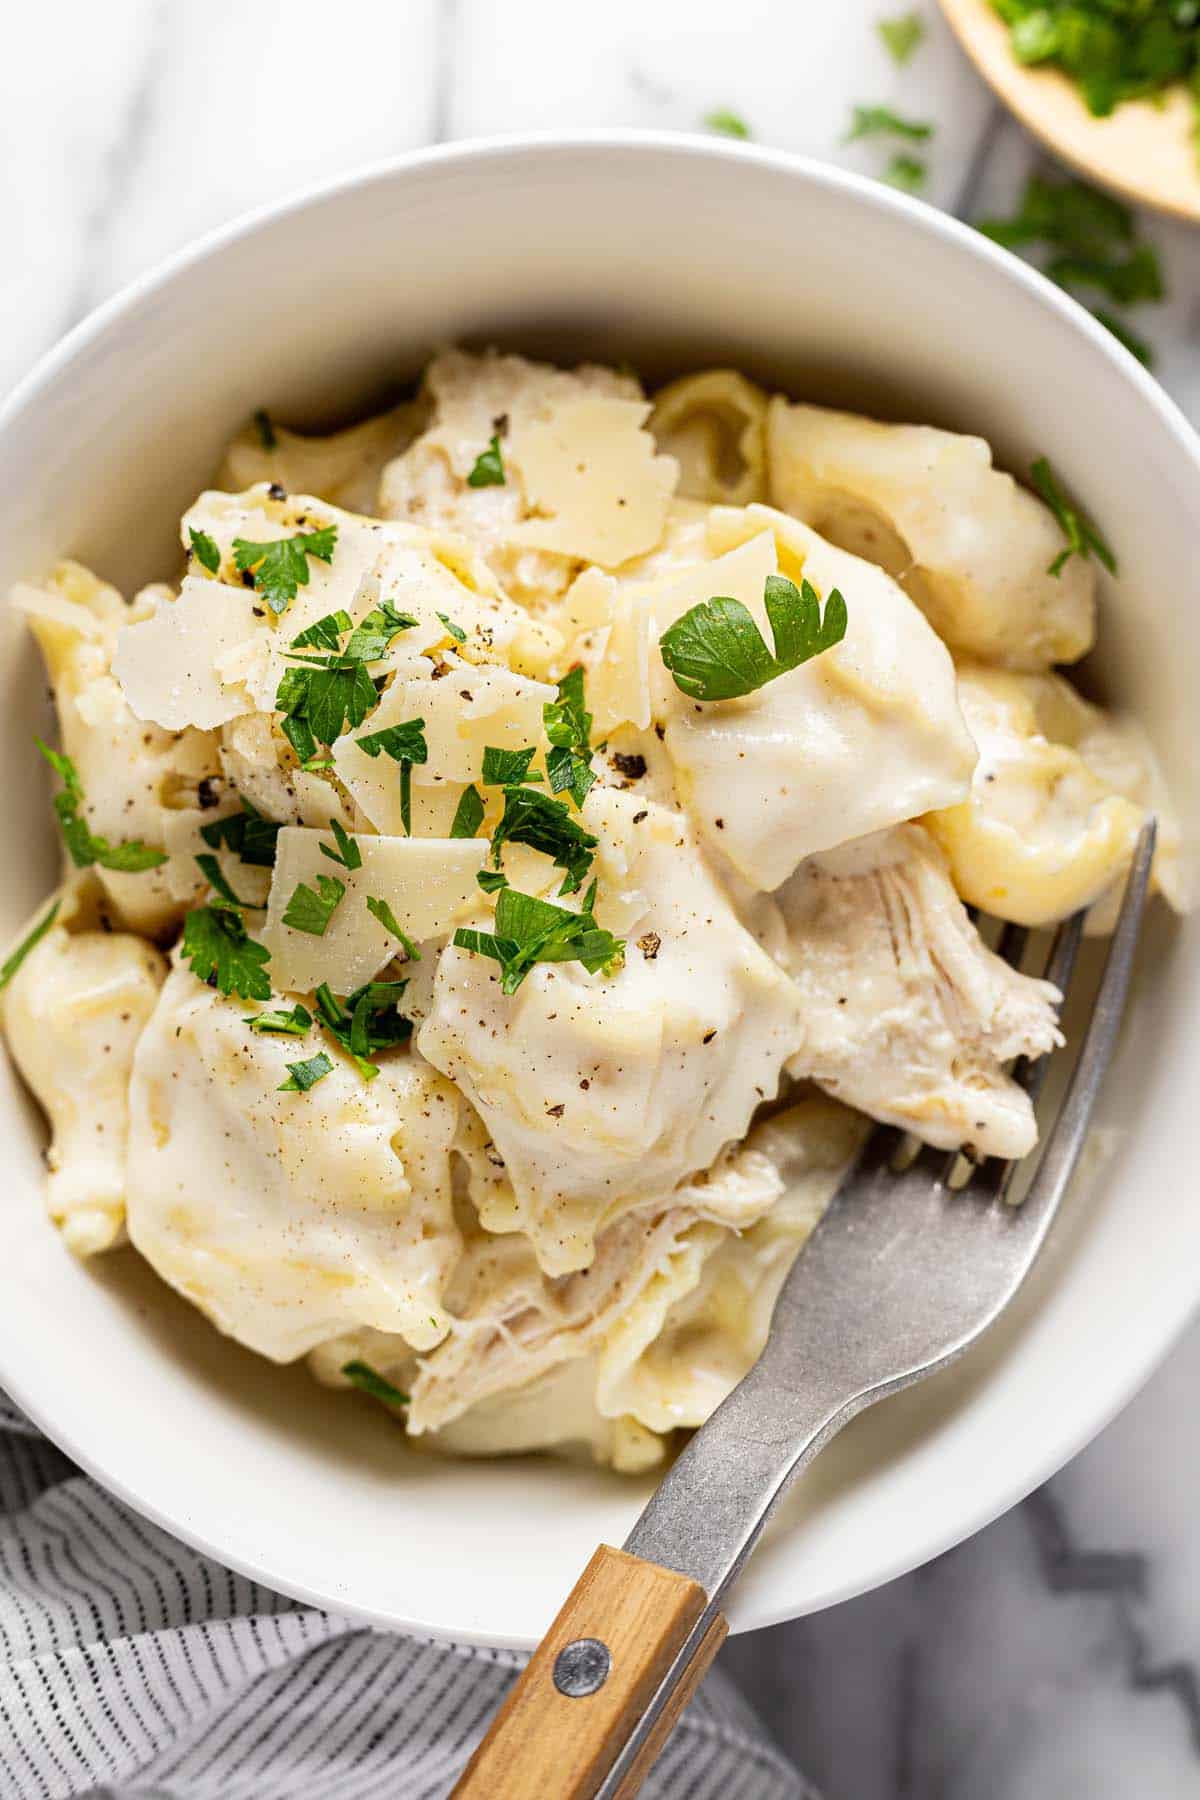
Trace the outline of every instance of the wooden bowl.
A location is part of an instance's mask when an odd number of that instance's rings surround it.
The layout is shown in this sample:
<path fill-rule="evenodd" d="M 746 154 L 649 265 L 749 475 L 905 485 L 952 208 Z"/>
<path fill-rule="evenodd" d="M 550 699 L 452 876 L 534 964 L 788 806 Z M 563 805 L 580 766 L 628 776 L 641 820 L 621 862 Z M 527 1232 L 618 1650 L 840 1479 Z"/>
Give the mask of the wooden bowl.
<path fill-rule="evenodd" d="M 1012 56 L 1007 27 L 987 0 L 940 0 L 942 9 L 964 49 L 997 95 L 1052 151 L 1087 178 L 1130 199 L 1192 221 L 1200 221 L 1200 167 L 1192 99 L 1181 87 L 1169 92 L 1161 102 L 1128 101 L 1105 119 L 1090 114 L 1076 85 L 1056 68 L 1022 66 Z"/>

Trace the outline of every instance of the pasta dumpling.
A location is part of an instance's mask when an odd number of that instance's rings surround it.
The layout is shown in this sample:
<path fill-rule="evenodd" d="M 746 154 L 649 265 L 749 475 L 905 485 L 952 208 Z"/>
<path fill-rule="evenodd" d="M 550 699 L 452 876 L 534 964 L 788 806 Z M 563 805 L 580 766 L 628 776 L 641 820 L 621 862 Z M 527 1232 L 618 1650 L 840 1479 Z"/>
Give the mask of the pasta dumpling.
<path fill-rule="evenodd" d="M 411 1051 L 389 1054 L 369 1084 L 326 1039 L 334 1067 L 309 1091 L 281 1092 L 290 1063 L 309 1053 L 296 1039 L 247 1030 L 247 1003 L 221 995 L 180 965 L 170 975 L 136 1050 L 131 1084 L 127 1200 L 129 1236 L 142 1255 L 224 1332 L 274 1361 L 288 1361 L 357 1324 L 402 1334 L 413 1347 L 430 1348 L 448 1329 L 442 1292 L 461 1245 L 453 1211 L 450 1151 L 462 1102 L 450 1085 Z"/>
<path fill-rule="evenodd" d="M 303 435 L 261 416 L 251 421 L 230 441 L 214 481 L 215 488 L 236 493 L 261 483 L 281 485 L 288 493 L 321 495 L 324 500 L 355 513 L 373 514 L 376 509 L 383 468 L 406 448 L 424 424 L 426 408 L 414 401 L 330 435 Z"/>
<path fill-rule="evenodd" d="M 1074 556 L 1055 575 L 1049 572 L 1062 547 L 1061 533 L 1047 506 L 993 465 L 986 441 L 924 426 L 890 424 L 775 398 L 769 408 L 767 434 L 770 499 L 836 543 L 887 568 L 923 610 L 936 631 L 954 652 L 1019 669 L 1039 669 L 1080 658 L 1093 644 L 1095 611 L 1093 565 Z"/>
<path fill-rule="evenodd" d="M 742 505 L 767 499 L 765 435 L 768 396 L 736 370 L 715 369 L 681 378 L 656 393 L 649 426 L 661 448 L 676 459 L 680 469 L 679 494 L 703 502 Z"/>

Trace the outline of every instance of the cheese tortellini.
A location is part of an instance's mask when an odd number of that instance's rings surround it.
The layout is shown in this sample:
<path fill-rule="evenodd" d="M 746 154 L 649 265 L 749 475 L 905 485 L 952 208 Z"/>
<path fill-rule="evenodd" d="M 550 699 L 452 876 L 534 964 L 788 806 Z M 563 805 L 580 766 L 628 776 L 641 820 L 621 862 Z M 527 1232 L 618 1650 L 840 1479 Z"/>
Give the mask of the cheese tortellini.
<path fill-rule="evenodd" d="M 663 1461 L 675 1432 L 701 1424 L 759 1356 L 781 1284 L 876 1119 L 947 1149 L 1014 1159 L 1036 1142 L 1035 1114 L 1008 1067 L 1058 1043 L 1057 992 L 994 956 L 966 908 L 1040 925 L 1086 905 L 1105 929 L 1145 813 L 1159 815 L 1158 887 L 1183 905 L 1185 852 L 1152 751 L 1131 721 L 1106 716 L 1049 667 L 1084 654 L 1095 630 L 1092 566 L 1062 549 L 1053 514 L 993 463 L 984 440 L 797 405 L 724 368 L 687 374 L 652 396 L 627 372 L 448 349 L 431 361 L 416 399 L 325 439 L 259 417 L 232 441 L 214 483 L 184 513 L 175 579 L 125 599 L 69 562 L 16 592 L 51 673 L 62 752 L 51 752 L 69 867 L 53 919 L 43 910 L 0 970 L 5 1028 L 17 1067 L 49 1117 L 48 1209 L 69 1248 L 85 1257 L 126 1239 L 221 1331 L 278 1363 L 305 1357 L 322 1383 L 367 1389 L 411 1435 L 446 1455 L 555 1450 L 637 1472 Z"/>

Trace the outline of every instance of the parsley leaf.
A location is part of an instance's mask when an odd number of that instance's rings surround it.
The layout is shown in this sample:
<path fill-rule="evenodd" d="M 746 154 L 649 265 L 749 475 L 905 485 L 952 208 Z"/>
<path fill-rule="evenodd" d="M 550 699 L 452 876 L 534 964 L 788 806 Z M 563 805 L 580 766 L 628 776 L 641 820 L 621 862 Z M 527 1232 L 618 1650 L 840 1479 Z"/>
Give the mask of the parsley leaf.
<path fill-rule="evenodd" d="M 298 1004 L 289 1011 L 285 1009 L 268 1010 L 246 1017 L 243 1021 L 252 1031 L 262 1034 L 305 1036 L 313 1023 L 313 1016 L 303 1004 Z"/>
<path fill-rule="evenodd" d="M 1062 569 L 1072 556 L 1077 555 L 1086 560 L 1093 551 L 1110 573 L 1115 573 L 1117 568 L 1115 556 L 1090 519 L 1074 505 L 1059 484 L 1048 460 L 1043 456 L 1032 464 L 1031 476 L 1038 493 L 1053 513 L 1067 541 L 1067 546 L 1048 566 L 1048 573 L 1060 577 Z"/>
<path fill-rule="evenodd" d="M 1027 182 L 1017 214 L 1008 219 L 986 219 L 978 222 L 977 229 L 1005 247 L 1012 248 L 1039 242 L 1055 245 L 1081 257 L 1108 254 L 1114 246 L 1132 243 L 1135 228 L 1132 210 L 1114 198 L 1077 179 L 1053 182 L 1035 174 Z"/>
<path fill-rule="evenodd" d="M 719 596 L 690 608 L 661 635 L 659 650 L 680 691 L 702 702 L 745 696 L 843 640 L 847 625 L 847 609 L 840 591 L 834 588 L 827 597 L 822 618 L 820 598 L 806 579 L 799 589 L 785 576 L 768 576 L 763 597 L 774 640 L 774 655 L 769 651 L 752 616 L 739 600 Z"/>
<path fill-rule="evenodd" d="M 185 916 L 180 954 L 188 961 L 194 974 L 224 995 L 236 994 L 247 1000 L 265 1000 L 270 998 L 271 984 L 263 966 L 269 961 L 269 950 L 250 939 L 241 914 L 222 902 L 193 909 Z"/>
<path fill-rule="evenodd" d="M 40 738 L 34 737 L 36 747 L 64 783 L 62 790 L 54 796 L 52 803 L 66 848 L 75 866 L 81 868 L 96 864 L 116 872 L 140 873 L 156 867 L 167 861 L 166 853 L 149 847 L 140 840 L 131 840 L 113 845 L 107 838 L 92 833 L 82 812 L 85 796 L 73 760 L 64 753 L 50 749 Z"/>
<path fill-rule="evenodd" d="M 483 785 L 520 785 L 527 782 L 539 783 L 544 779 L 539 772 L 529 772 L 537 749 L 533 746 L 515 750 L 485 746 L 480 779 Z"/>
<path fill-rule="evenodd" d="M 377 758 L 382 751 L 397 762 L 424 763 L 428 761 L 428 748 L 424 733 L 425 722 L 423 718 L 403 722 L 357 737 L 354 741 L 370 758 Z"/>
<path fill-rule="evenodd" d="M 336 841 L 337 849 L 332 849 L 324 844 L 320 846 L 322 853 L 348 870 L 356 870 L 362 866 L 362 854 L 355 838 L 348 834 L 337 819 L 330 818 L 329 827 Z"/>
<path fill-rule="evenodd" d="M 342 635 L 353 630 L 353 622 L 345 609 L 339 609 L 333 613 L 324 616 L 291 640 L 291 648 L 297 650 L 306 648 L 340 653 Z"/>
<path fill-rule="evenodd" d="M 899 66 L 908 62 L 925 37 L 926 28 L 921 16 L 914 11 L 889 19 L 882 19 L 877 22 L 876 29 L 890 55 Z"/>
<path fill-rule="evenodd" d="M 749 141 L 752 136 L 749 126 L 741 116 L 730 110 L 722 108 L 717 108 L 704 115 L 703 124 L 712 131 L 741 141 Z"/>
<path fill-rule="evenodd" d="M 510 785 L 504 788 L 505 808 L 491 840 L 494 865 L 499 867 L 501 848 L 505 842 L 523 843 L 551 857 L 555 865 L 566 871 L 560 892 L 569 893 L 577 890 L 590 869 L 598 840 L 571 817 L 565 804 L 531 787 Z"/>
<path fill-rule="evenodd" d="M 624 959 L 624 941 L 597 927 L 593 913 L 595 890 L 594 882 L 578 914 L 506 886 L 501 890 L 496 904 L 495 934 L 462 927 L 454 933 L 454 946 L 493 958 L 502 968 L 502 991 L 508 995 L 515 993 L 533 966 L 539 962 L 579 961 L 591 972 L 614 972 Z"/>
<path fill-rule="evenodd" d="M 331 658 L 323 665 L 314 664 L 289 668 L 280 681 L 274 705 L 284 714 L 280 726 L 302 762 L 315 758 L 318 744 L 331 745 L 347 728 L 361 724 L 378 703 L 378 694 L 365 662 Z"/>
<path fill-rule="evenodd" d="M 912 141 L 926 141 L 933 136 L 935 127 L 931 123 L 905 119 L 886 106 L 880 105 L 865 106 L 857 105 L 852 108 L 852 124 L 843 141 L 850 142 L 866 137 L 883 134 L 902 137 Z"/>
<path fill-rule="evenodd" d="M 314 557 L 329 564 L 332 560 L 337 538 L 337 524 L 331 524 L 319 529 L 268 542 L 256 542 L 238 538 L 233 543 L 235 565 L 240 572 L 251 572 L 254 588 L 261 593 L 274 613 L 282 614 L 296 595 L 299 587 L 309 583 L 309 558 Z"/>
<path fill-rule="evenodd" d="M 465 642 L 467 638 L 467 632 L 456 622 L 449 618 L 447 614 L 439 612 L 435 614 L 454 640 L 460 644 Z"/>
<path fill-rule="evenodd" d="M 252 866 L 273 867 L 276 859 L 278 835 L 283 826 L 265 818 L 243 797 L 241 801 L 242 811 L 210 822 L 199 829 L 201 837 L 214 851 L 223 845 L 238 855 L 242 861 Z"/>
<path fill-rule="evenodd" d="M 0 990 L 6 987 L 31 952 L 52 927 L 59 912 L 62 901 L 55 901 L 42 918 L 31 929 L 0 966 Z"/>
<path fill-rule="evenodd" d="M 193 527 L 189 527 L 189 536 L 191 551 L 195 558 L 209 573 L 216 574 L 220 568 L 221 555 L 219 547 L 210 535 Z"/>
<path fill-rule="evenodd" d="M 884 173 L 884 179 L 891 185 L 911 194 L 916 194 L 924 188 L 928 174 L 927 164 L 909 155 L 894 155 L 889 161 Z"/>
<path fill-rule="evenodd" d="M 1136 247 L 1125 261 L 1119 262 L 1070 254 L 1054 258 L 1047 266 L 1046 274 L 1061 287 L 1094 287 L 1116 303 L 1125 305 L 1162 300 L 1166 294 L 1158 254 L 1151 245 L 1144 244 Z"/>
<path fill-rule="evenodd" d="M 385 654 L 395 637 L 407 630 L 415 627 L 420 622 L 412 615 L 401 611 L 389 600 L 385 600 L 366 614 L 361 622 L 353 631 L 343 653 L 347 658 L 368 662 L 378 660 Z"/>
<path fill-rule="evenodd" d="M 412 1023 L 398 1012 L 397 1003 L 408 985 L 406 981 L 392 982 L 369 982 L 349 996 L 344 1006 L 324 983 L 314 995 L 323 1027 L 353 1060 L 362 1078 L 370 1082 L 378 1075 L 378 1066 L 369 1059 L 376 1051 L 396 1047 L 411 1037 Z"/>
<path fill-rule="evenodd" d="M 385 899 L 374 896 L 367 896 L 366 901 L 367 909 L 389 933 L 398 939 L 402 946 L 406 960 L 421 960 L 421 953 L 413 940 L 399 924 L 389 904 Z"/>
<path fill-rule="evenodd" d="M 247 902 L 239 898 L 224 875 L 215 855 L 208 853 L 201 853 L 196 855 L 195 859 L 210 886 L 230 904 L 238 908 L 253 910 L 262 910 L 260 903 Z"/>
<path fill-rule="evenodd" d="M 552 791 L 570 791 L 577 807 L 581 807 L 597 777 L 591 767 L 589 746 L 593 717 L 585 708 L 583 667 L 576 664 L 558 684 L 558 700 L 543 706 L 544 726 L 551 748 L 545 761 Z"/>
<path fill-rule="evenodd" d="M 345 884 L 335 877 L 320 874 L 315 877 L 318 892 L 304 883 L 298 884 L 289 901 L 283 915 L 283 923 L 291 928 L 316 936 L 323 936 L 333 913 L 346 893 Z"/>
<path fill-rule="evenodd" d="M 483 869 L 476 872 L 476 879 L 479 886 L 485 893 L 493 893 L 508 885 L 508 878 L 503 872 Z"/>
<path fill-rule="evenodd" d="M 253 413 L 253 421 L 257 429 L 261 446 L 267 450 L 275 450 L 278 441 L 271 418 L 266 409 L 260 408 Z"/>
<path fill-rule="evenodd" d="M 1013 57 L 1023 65 L 1052 62 L 1077 84 L 1091 113 L 1106 116 L 1127 99 L 1159 96 L 1168 85 L 1190 78 L 1194 84 L 1200 51 L 1198 16 L 1193 0 L 995 0 L 996 9 L 1009 27 Z"/>
<path fill-rule="evenodd" d="M 484 817 L 485 809 L 481 796 L 474 785 L 468 785 L 460 797 L 450 829 L 450 838 L 474 838 Z"/>
<path fill-rule="evenodd" d="M 406 1406 L 410 1403 L 409 1396 L 405 1394 L 368 1364 L 360 1359 L 355 1359 L 343 1365 L 341 1372 L 351 1384 L 372 1397 L 392 1406 Z"/>
<path fill-rule="evenodd" d="M 480 453 L 466 479 L 468 487 L 477 488 L 507 484 L 499 436 L 494 434 L 490 437 L 487 449 Z"/>
<path fill-rule="evenodd" d="M 1098 307 L 1092 315 L 1148 369 L 1153 368 L 1155 357 L 1152 346 L 1132 330 L 1125 322 L 1108 310 Z"/>
<path fill-rule="evenodd" d="M 281 1092 L 307 1092 L 332 1071 L 334 1065 L 330 1057 L 324 1052 L 318 1052 L 311 1059 L 285 1064 L 290 1076 L 277 1089 Z"/>

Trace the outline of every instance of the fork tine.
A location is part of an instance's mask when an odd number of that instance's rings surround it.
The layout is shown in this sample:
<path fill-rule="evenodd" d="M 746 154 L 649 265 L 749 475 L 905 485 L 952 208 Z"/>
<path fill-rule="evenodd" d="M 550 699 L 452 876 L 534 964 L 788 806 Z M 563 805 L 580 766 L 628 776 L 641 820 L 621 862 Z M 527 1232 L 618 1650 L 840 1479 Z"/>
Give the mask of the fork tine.
<path fill-rule="evenodd" d="M 1156 839 L 1156 821 L 1152 816 L 1141 831 L 1127 880 L 1120 910 L 1096 1000 L 1062 1106 L 1046 1144 L 1037 1172 L 1020 1210 L 1035 1231 L 1041 1218 L 1049 1221 L 1075 1168 L 1102 1080 L 1113 1053 L 1129 987 L 1150 878 Z"/>
<path fill-rule="evenodd" d="M 1030 933 L 1026 927 L 1010 922 L 1005 924 L 996 946 L 996 954 L 1019 971 Z"/>
<path fill-rule="evenodd" d="M 1062 996 L 1060 1018 L 1065 1005 L 1083 934 L 1086 910 L 1082 910 L 1064 921 L 1057 930 L 1047 964 L 1044 978 L 1057 988 Z M 1025 1091 L 1035 1105 L 1039 1097 L 1050 1067 L 1050 1052 L 1036 1059 L 1021 1058 L 1013 1071 L 1013 1078 Z"/>

